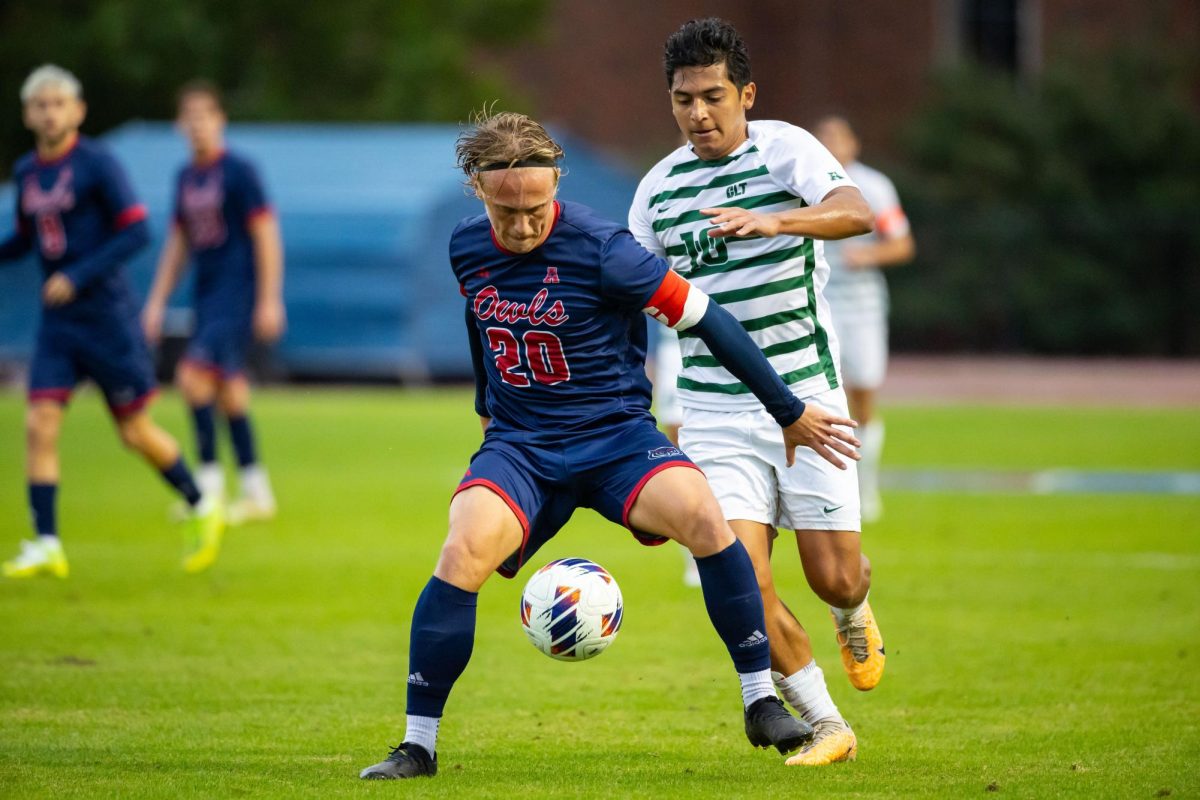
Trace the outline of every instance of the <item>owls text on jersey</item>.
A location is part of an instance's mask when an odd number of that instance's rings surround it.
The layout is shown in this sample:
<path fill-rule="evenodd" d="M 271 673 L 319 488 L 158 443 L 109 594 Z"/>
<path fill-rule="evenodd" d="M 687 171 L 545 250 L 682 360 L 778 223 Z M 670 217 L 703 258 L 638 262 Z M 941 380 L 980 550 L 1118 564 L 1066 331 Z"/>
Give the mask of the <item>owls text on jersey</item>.
<path fill-rule="evenodd" d="M 708 238 L 709 221 L 699 210 L 712 207 L 737 207 L 768 213 L 816 205 L 837 187 L 856 187 L 837 160 L 807 131 L 782 121 L 750 121 L 748 140 L 724 158 L 712 161 L 699 160 L 688 145 L 679 148 L 652 168 L 639 185 L 629 214 L 630 230 L 644 247 L 667 258 L 673 268 L 727 309 L 751 335 L 778 374 L 797 397 L 808 397 L 839 386 L 837 343 L 822 290 L 829 277 L 822 242 L 800 236 Z M 680 337 L 684 368 L 678 383 L 680 402 L 686 407 L 715 410 L 753 410 L 759 405 L 749 390 L 718 363 L 701 341 L 685 332 Z"/>
<path fill-rule="evenodd" d="M 876 268 L 847 269 L 842 255 L 844 242 L 826 242 L 825 253 L 830 270 L 830 275 L 825 294 L 840 325 L 855 317 L 876 317 L 887 314 L 888 300 L 887 285 L 881 270 Z M 902 237 L 909 232 L 909 222 L 901 207 L 895 187 L 883 173 L 857 162 L 846 165 L 847 174 L 857 183 L 875 218 L 875 237 L 886 239 Z"/>

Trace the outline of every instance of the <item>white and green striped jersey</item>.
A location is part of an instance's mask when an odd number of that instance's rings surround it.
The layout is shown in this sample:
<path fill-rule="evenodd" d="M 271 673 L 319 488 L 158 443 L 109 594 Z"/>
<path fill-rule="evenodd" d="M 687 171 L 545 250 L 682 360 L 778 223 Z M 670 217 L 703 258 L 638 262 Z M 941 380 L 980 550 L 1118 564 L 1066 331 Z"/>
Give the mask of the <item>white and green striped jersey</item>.
<path fill-rule="evenodd" d="M 846 326 L 864 318 L 871 319 L 887 315 L 889 302 L 887 286 L 882 270 L 876 267 L 849 269 L 844 262 L 843 249 L 846 243 L 854 244 L 855 238 L 826 243 L 825 253 L 830 269 L 830 276 L 825 293 L 838 324 L 844 332 Z M 846 173 L 859 187 L 875 218 L 875 232 L 866 236 L 882 239 L 897 238 L 909 234 L 909 223 L 901 207 L 894 184 L 881 172 L 856 161 L 846 165 Z"/>
<path fill-rule="evenodd" d="M 835 158 L 807 131 L 782 121 L 751 121 L 748 140 L 724 158 L 708 162 L 698 158 L 688 145 L 680 148 L 658 163 L 641 181 L 629 214 L 630 230 L 645 248 L 668 259 L 672 267 L 736 317 L 796 396 L 806 398 L 839 385 L 837 343 L 823 291 L 829 275 L 821 241 L 794 236 L 709 239 L 709 220 L 699 210 L 714 207 L 739 207 L 768 213 L 818 204 L 835 188 L 855 185 Z M 723 368 L 699 338 L 685 330 L 679 334 L 684 366 L 678 382 L 680 404 L 695 409 L 743 411 L 762 407 L 746 386 Z"/>

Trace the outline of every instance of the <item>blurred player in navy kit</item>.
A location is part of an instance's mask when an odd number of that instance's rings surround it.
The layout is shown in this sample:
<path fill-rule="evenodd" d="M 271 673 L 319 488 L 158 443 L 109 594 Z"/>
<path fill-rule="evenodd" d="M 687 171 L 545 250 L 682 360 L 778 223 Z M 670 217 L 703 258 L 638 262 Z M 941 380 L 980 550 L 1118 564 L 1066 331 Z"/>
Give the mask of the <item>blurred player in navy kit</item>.
<path fill-rule="evenodd" d="M 255 339 L 268 344 L 277 340 L 285 329 L 285 312 L 282 300 L 283 256 L 280 229 L 253 164 L 225 148 L 224 133 L 227 121 L 217 87 L 201 80 L 184 85 L 178 96 L 178 127 L 190 144 L 193 159 L 178 174 L 174 195 L 174 221 L 160 258 L 156 276 L 142 316 L 145 333 L 152 342 L 159 341 L 167 302 L 192 257 L 197 265 L 194 296 L 195 328 L 179 370 L 178 381 L 192 415 L 199 465 L 197 476 L 202 493 L 224 502 L 224 475 L 216 456 L 216 406 L 226 419 L 240 471 L 240 496 L 228 509 L 231 524 L 274 517 L 276 504 L 266 471 L 260 464 L 249 414 L 250 388 L 244 371 L 248 351 Z"/>
<path fill-rule="evenodd" d="M 136 200 L 122 168 L 107 150 L 77 132 L 86 114 L 80 82 L 68 71 L 48 64 L 32 72 L 21 89 L 25 125 L 35 136 L 36 150 L 17 161 L 13 176 L 17 188 L 16 231 L 0 244 L 0 261 L 18 258 L 36 246 L 43 270 L 42 309 L 29 378 L 27 429 L 27 466 L 29 499 L 37 539 L 23 542 L 19 555 L 2 566 L 6 577 L 29 577 L 44 574 L 66 577 L 70 569 L 56 530 L 56 499 L 59 476 L 58 439 L 67 402 L 79 380 L 90 377 L 102 390 L 123 443 L 155 467 L 188 505 L 184 568 L 193 572 L 207 568 L 217 556 L 223 524 L 219 506 L 204 502 L 173 438 L 154 423 L 145 409 L 156 391 L 150 357 L 137 322 L 137 309 L 123 271 L 124 261 L 147 244 L 146 208 Z"/>
<path fill-rule="evenodd" d="M 626 228 L 599 218 L 587 207 L 556 199 L 562 150 L 538 123 L 518 113 L 484 114 L 457 140 L 458 161 L 487 213 L 462 221 L 450 237 L 450 262 L 466 302 L 465 313 L 477 384 L 475 408 L 486 434 L 451 502 L 449 532 L 433 574 L 417 602 L 410 631 L 407 725 L 404 741 L 383 761 L 360 772 L 365 780 L 433 776 L 437 770 L 437 734 L 450 690 L 467 665 L 473 645 L 477 594 L 493 570 L 510 577 L 582 507 L 592 507 L 648 545 L 676 539 L 696 557 L 709 619 L 728 650 L 741 684 L 746 735 L 753 745 L 789 752 L 809 742 L 813 729 L 787 713 L 774 691 L 761 597 L 749 555 L 724 520 L 712 492 L 694 464 L 655 427 L 645 369 L 647 333 L 642 314 L 701 338 L 771 414 L 790 458 L 797 446 L 828 448 L 853 458 L 857 439 L 837 427 L 854 424 L 794 397 L 734 317 L 636 243 Z"/>

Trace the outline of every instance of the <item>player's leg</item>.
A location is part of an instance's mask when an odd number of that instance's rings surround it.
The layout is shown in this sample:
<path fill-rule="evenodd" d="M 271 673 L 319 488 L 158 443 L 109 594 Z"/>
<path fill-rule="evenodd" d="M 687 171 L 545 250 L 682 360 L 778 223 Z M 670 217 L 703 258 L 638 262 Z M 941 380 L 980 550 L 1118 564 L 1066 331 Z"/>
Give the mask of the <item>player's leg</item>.
<path fill-rule="evenodd" d="M 68 390 L 63 389 L 59 398 L 50 397 L 46 390 L 39 394 L 31 393 L 26 419 L 27 458 L 26 463 L 28 497 L 36 538 L 22 541 L 19 555 L 2 565 L 5 577 L 31 577 L 45 573 L 65 579 L 69 573 L 69 566 L 58 535 L 56 512 L 57 489 L 60 475 L 59 466 L 58 441 L 64 412 L 64 404 Z"/>
<path fill-rule="evenodd" d="M 861 459 L 857 465 L 861 506 L 861 517 L 864 522 L 875 522 L 882 516 L 882 500 L 880 492 L 880 468 L 885 436 L 884 424 L 876 409 L 877 392 L 884 379 L 887 363 L 887 337 L 886 316 L 881 312 L 857 314 L 845 328 L 848 337 L 844 343 L 842 359 L 849 413 L 859 424 L 856 433 L 862 444 L 860 451 Z"/>
<path fill-rule="evenodd" d="M 836 629 L 843 665 L 853 685 L 863 691 L 873 689 L 882 677 L 886 660 L 882 635 L 868 600 L 871 577 L 870 561 L 861 551 L 861 535 L 855 531 L 797 530 L 797 542 L 806 577 L 813 591 L 829 605 Z"/>
<path fill-rule="evenodd" d="M 451 502 L 448 533 L 433 573 L 418 599 L 411 622 L 407 695 L 407 722 L 404 740 L 384 761 L 360 771 L 360 779 L 410 778 L 437 774 L 437 736 L 444 708 L 453 685 L 467 667 L 473 647 L 478 593 L 485 581 L 515 551 L 521 550 L 529 535 L 528 519 L 535 514 L 541 496 L 533 482 L 500 455 L 484 450 L 472 460 L 470 473 Z"/>
<path fill-rule="evenodd" d="M 774 746 L 783 754 L 801 748 L 812 736 L 811 726 L 789 715 L 775 694 L 770 671 L 770 651 L 761 597 L 752 564 L 744 546 L 731 531 L 701 472 L 678 465 L 655 472 L 636 495 L 627 517 L 627 526 L 636 531 L 668 537 L 685 546 L 696 559 L 704 601 L 713 625 L 728 650 L 741 684 L 747 735 L 753 745 L 761 747 Z"/>
<path fill-rule="evenodd" d="M 2 565 L 5 577 L 29 577 L 45 574 L 66 578 L 70 570 L 59 538 L 56 515 L 57 493 L 60 475 L 58 443 L 65 407 L 79 376 L 71 353 L 73 341 L 68 331 L 47 328 L 44 324 L 39 330 L 29 371 L 28 402 L 26 417 L 26 469 L 28 498 L 36 535 L 34 539 L 22 541 L 18 555 Z"/>
<path fill-rule="evenodd" d="M 272 519 L 276 512 L 276 503 L 267 471 L 260 461 L 250 415 L 250 385 L 245 373 L 239 370 L 223 378 L 218 393 L 218 401 L 222 412 L 228 423 L 229 433 L 239 468 L 240 495 L 230 508 L 230 520 L 236 524 L 250 521 Z"/>
<path fill-rule="evenodd" d="M 194 340 L 189 347 L 189 354 L 180 362 L 177 372 L 177 384 L 189 409 L 192 425 L 197 463 L 196 480 L 203 495 L 214 497 L 219 503 L 224 501 L 224 475 L 217 458 L 216 413 L 215 404 L 219 382 L 216 367 L 200 359 L 202 345 Z"/>

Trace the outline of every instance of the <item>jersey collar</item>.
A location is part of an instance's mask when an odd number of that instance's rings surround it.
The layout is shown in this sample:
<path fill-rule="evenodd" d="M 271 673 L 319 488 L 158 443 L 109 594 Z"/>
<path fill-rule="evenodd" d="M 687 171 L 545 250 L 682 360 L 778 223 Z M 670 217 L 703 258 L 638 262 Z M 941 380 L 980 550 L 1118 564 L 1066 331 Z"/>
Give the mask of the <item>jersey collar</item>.
<path fill-rule="evenodd" d="M 62 154 L 52 159 L 43 159 L 35 148 L 35 163 L 41 167 L 56 166 L 64 162 L 77 149 L 80 139 L 80 134 L 76 131 L 70 144 Z"/>

